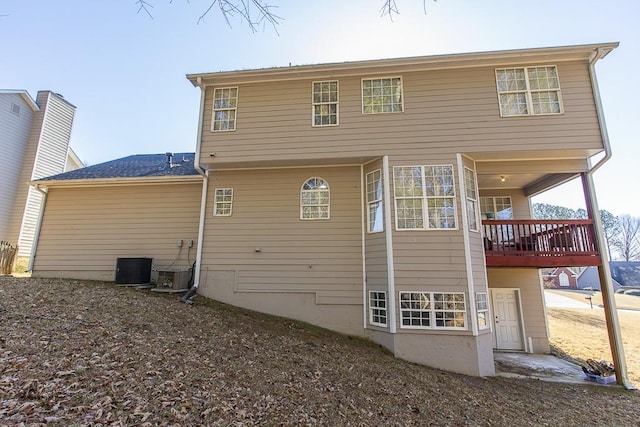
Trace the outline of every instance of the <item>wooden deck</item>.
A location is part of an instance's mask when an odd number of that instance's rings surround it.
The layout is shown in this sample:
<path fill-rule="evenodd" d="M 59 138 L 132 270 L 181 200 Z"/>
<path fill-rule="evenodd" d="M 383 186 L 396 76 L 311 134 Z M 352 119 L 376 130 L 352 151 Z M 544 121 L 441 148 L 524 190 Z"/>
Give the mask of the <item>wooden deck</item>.
<path fill-rule="evenodd" d="M 601 265 L 601 261 L 595 238 L 595 231 L 593 220 L 483 220 L 483 235 L 486 263 L 487 267 L 533 267 L 542 268 L 564 266 L 594 266 Z"/>

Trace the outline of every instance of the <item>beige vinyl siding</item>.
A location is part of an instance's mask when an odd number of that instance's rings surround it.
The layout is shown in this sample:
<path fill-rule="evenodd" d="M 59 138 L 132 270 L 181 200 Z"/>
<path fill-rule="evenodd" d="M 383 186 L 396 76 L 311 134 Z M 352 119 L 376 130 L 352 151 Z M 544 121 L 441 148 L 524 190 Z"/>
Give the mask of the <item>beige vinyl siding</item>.
<path fill-rule="evenodd" d="M 403 76 L 404 113 L 367 115 L 361 113 L 361 78 L 365 76 L 334 77 L 340 81 L 340 126 L 326 128 L 312 128 L 309 121 L 311 81 L 295 81 L 239 85 L 237 131 L 222 134 L 210 132 L 213 88 L 207 88 L 203 126 L 202 162 L 240 162 L 316 158 L 347 158 L 372 155 L 425 156 L 439 153 L 512 151 L 543 150 L 599 150 L 602 146 L 586 63 L 578 62 L 557 63 L 565 114 L 548 116 L 501 118 L 499 112 L 494 67 L 414 72 L 399 70 L 395 74 Z M 214 161 L 209 156 L 209 152 L 217 152 Z"/>
<path fill-rule="evenodd" d="M 524 322 L 525 335 L 524 339 L 528 341 L 530 337 L 534 349 L 528 349 L 536 353 L 549 353 L 550 349 L 545 315 L 544 300 L 542 287 L 538 269 L 528 268 L 490 268 L 487 270 L 490 288 L 518 288 L 520 292 L 520 297 L 522 304 L 522 315 Z"/>
<path fill-rule="evenodd" d="M 0 93 L 0 145 L 3 151 L 3 161 L 0 170 L 0 240 L 7 240 L 13 243 L 10 231 L 10 225 L 14 210 L 16 197 L 19 189 L 26 186 L 21 185 L 20 178 L 28 140 L 34 116 L 34 112 L 31 106 L 26 103 L 21 95 L 17 93 Z M 12 104 L 18 105 L 20 109 L 19 116 L 11 112 Z"/>
<path fill-rule="evenodd" d="M 364 215 L 365 227 L 365 250 L 366 270 L 367 290 L 386 291 L 388 286 L 387 252 L 386 245 L 386 226 L 384 219 L 385 205 L 391 202 L 384 199 L 384 189 L 383 192 L 383 223 L 384 229 L 382 232 L 370 233 L 366 232 L 368 209 L 367 211 L 366 189 L 364 195 L 365 207 Z M 378 160 L 368 165 L 364 168 L 364 181 L 366 186 L 366 177 L 367 173 L 377 170 L 381 170 L 381 179 L 383 187 L 385 181 L 382 161 Z"/>
<path fill-rule="evenodd" d="M 152 185 L 140 185 L 104 187 L 50 188 L 38 246 L 34 270 L 35 276 L 104 280 L 114 280 L 116 259 L 123 257 L 154 257 L 154 266 L 167 266 L 177 258 L 172 268 L 187 269 L 195 259 L 200 205 L 201 183 L 179 184 L 158 184 Z M 177 239 L 184 240 L 180 254 L 176 245 Z M 186 240 L 193 240 L 194 244 L 190 251 L 186 244 Z"/>
<path fill-rule="evenodd" d="M 231 171 L 213 171 L 209 183 L 201 276 L 202 292 L 206 296 L 236 305 L 295 318 L 350 333 L 362 334 L 362 268 L 360 167 L 333 167 L 329 168 L 274 169 Z M 300 192 L 302 184 L 310 177 L 320 177 L 329 183 L 330 191 L 330 220 L 300 220 Z M 213 216 L 213 195 L 216 188 L 234 188 L 233 214 L 227 217 Z M 336 309 L 336 318 L 322 314 Z M 294 296 L 304 307 L 299 307 L 292 303 Z M 350 320 L 340 323 L 346 312 Z M 324 305 L 342 306 L 332 308 Z"/>
<path fill-rule="evenodd" d="M 30 179 L 34 180 L 63 172 L 67 157 L 70 136 L 75 108 L 58 95 L 47 91 L 38 92 L 37 102 L 44 114 L 38 138 L 36 151 Z M 29 188 L 19 236 L 19 256 L 30 256 L 35 231 L 42 201 L 42 195 L 34 189 Z"/>

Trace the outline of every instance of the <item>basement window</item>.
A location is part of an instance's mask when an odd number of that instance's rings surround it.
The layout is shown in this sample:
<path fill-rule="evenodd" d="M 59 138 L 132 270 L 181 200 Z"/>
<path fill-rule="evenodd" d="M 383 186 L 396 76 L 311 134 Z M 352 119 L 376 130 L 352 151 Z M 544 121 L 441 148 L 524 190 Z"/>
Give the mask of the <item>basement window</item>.
<path fill-rule="evenodd" d="M 476 301 L 477 311 L 478 327 L 481 329 L 485 329 L 489 328 L 489 310 L 487 294 L 485 291 L 480 293 L 476 293 Z"/>
<path fill-rule="evenodd" d="M 466 306 L 464 293 L 454 292 L 399 292 L 400 306 L 401 327 L 409 329 L 466 329 Z"/>
<path fill-rule="evenodd" d="M 369 291 L 369 320 L 371 324 L 376 326 L 387 327 L 387 309 L 386 292 L 380 291 Z"/>

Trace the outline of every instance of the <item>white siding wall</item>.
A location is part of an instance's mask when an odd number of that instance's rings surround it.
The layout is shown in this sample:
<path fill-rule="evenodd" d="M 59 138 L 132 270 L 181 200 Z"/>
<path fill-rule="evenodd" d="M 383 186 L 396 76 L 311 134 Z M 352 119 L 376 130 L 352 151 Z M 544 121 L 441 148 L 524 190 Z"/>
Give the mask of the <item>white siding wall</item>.
<path fill-rule="evenodd" d="M 0 240 L 11 240 L 9 233 L 10 222 L 13 214 L 15 200 L 19 182 L 20 174 L 24 160 L 29 134 L 33 121 L 34 112 L 19 94 L 3 93 L 0 96 L 0 145 L 3 155 L 3 163 L 0 169 Z M 19 116 L 11 112 L 12 103 L 20 107 Z"/>
<path fill-rule="evenodd" d="M 58 95 L 51 92 L 39 92 L 37 102 L 44 111 L 42 126 L 40 130 L 34 162 L 30 179 L 34 180 L 63 172 L 66 163 L 70 137 L 75 108 Z M 42 200 L 42 195 L 33 188 L 29 188 L 19 236 L 19 256 L 26 256 L 30 255 Z"/>

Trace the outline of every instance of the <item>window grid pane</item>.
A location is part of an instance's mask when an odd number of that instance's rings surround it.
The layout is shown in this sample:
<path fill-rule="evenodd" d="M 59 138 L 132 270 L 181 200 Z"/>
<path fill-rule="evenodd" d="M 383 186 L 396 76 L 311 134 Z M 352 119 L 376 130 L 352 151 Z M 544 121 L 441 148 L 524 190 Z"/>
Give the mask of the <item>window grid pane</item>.
<path fill-rule="evenodd" d="M 233 189 L 228 188 L 224 189 L 216 189 L 214 199 L 214 216 L 230 216 L 232 213 Z"/>
<path fill-rule="evenodd" d="M 414 292 L 400 292 L 400 296 L 399 300 L 400 306 L 401 327 L 408 328 L 427 328 L 434 329 L 443 328 L 466 329 L 466 305 L 464 293 Z"/>
<path fill-rule="evenodd" d="M 485 329 L 489 327 L 489 321 L 488 317 L 489 315 L 489 311 L 487 293 L 476 293 L 476 301 L 477 311 L 478 325 L 481 329 Z"/>
<path fill-rule="evenodd" d="M 323 178 L 310 178 L 303 184 L 300 195 L 300 218 L 309 220 L 318 219 L 329 219 L 330 195 L 329 185 Z"/>
<path fill-rule="evenodd" d="M 455 196 L 453 166 L 447 165 L 445 166 L 422 166 L 394 167 L 394 191 L 396 211 L 396 223 L 397 229 L 409 230 L 414 229 L 450 229 L 456 227 Z"/>
<path fill-rule="evenodd" d="M 367 174 L 366 179 L 367 202 L 368 208 L 368 230 L 370 233 L 383 231 L 384 228 L 383 223 L 382 189 L 381 170 L 378 169 Z"/>
<path fill-rule="evenodd" d="M 542 67 L 533 67 L 502 69 L 496 69 L 497 92 L 498 91 L 501 116 L 541 115 L 562 113 L 560 90 L 557 68 L 553 66 L 546 66 Z"/>
<path fill-rule="evenodd" d="M 363 114 L 403 112 L 402 88 L 402 82 L 400 77 L 395 77 L 391 78 L 369 79 L 362 80 L 362 110 Z"/>
<path fill-rule="evenodd" d="M 213 115 L 212 131 L 228 131 L 235 130 L 236 116 L 237 100 L 238 88 L 219 88 L 214 90 Z"/>
<path fill-rule="evenodd" d="M 336 81 L 313 82 L 313 126 L 323 126 L 338 125 L 338 82 Z"/>
<path fill-rule="evenodd" d="M 381 326 L 387 326 L 387 313 L 386 292 L 370 291 L 369 294 L 370 319 L 370 323 Z"/>
<path fill-rule="evenodd" d="M 469 225 L 469 229 L 473 231 L 479 231 L 479 226 L 477 216 L 477 186 L 474 171 L 465 167 L 464 170 L 465 186 L 465 190 L 467 201 L 466 205 L 467 211 L 467 217 Z"/>

